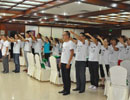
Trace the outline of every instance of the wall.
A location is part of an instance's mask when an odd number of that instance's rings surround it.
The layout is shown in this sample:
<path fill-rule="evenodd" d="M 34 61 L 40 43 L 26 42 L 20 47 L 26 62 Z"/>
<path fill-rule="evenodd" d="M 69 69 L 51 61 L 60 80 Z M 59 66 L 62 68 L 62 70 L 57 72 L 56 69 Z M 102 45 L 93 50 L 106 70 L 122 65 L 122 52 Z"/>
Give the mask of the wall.
<path fill-rule="evenodd" d="M 123 30 L 121 31 L 122 35 L 126 35 L 125 36 L 130 38 L 130 30 Z"/>
<path fill-rule="evenodd" d="M 61 38 L 62 37 L 62 33 L 65 31 L 71 31 L 69 30 L 76 32 L 78 35 L 80 32 L 84 32 L 84 29 L 78 29 L 68 28 L 64 28 L 52 27 L 38 26 L 34 26 L 26 25 L 25 28 L 26 32 L 28 30 L 35 30 L 36 33 L 41 33 L 42 35 L 50 37 L 51 36 L 55 38 Z"/>
<path fill-rule="evenodd" d="M 8 32 L 9 31 L 17 31 L 17 33 L 25 32 L 25 25 L 19 24 L 2 24 L 4 23 L 0 24 L 0 30 L 5 30 L 6 35 Z"/>

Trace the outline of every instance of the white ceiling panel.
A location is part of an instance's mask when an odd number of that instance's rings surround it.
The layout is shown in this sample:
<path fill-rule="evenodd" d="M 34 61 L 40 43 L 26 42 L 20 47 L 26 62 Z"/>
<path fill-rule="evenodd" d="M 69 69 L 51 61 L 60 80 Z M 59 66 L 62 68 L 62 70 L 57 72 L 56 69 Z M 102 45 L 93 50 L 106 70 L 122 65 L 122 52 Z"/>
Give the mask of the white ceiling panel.
<path fill-rule="evenodd" d="M 71 3 L 57 7 L 55 7 L 51 9 L 46 10 L 46 13 L 56 14 L 60 15 L 64 15 L 65 12 L 66 14 L 67 15 L 73 15 L 83 13 L 95 11 L 101 10 L 102 9 L 103 10 L 108 9 L 110 8 L 99 6 L 93 5 L 84 3 L 80 3 L 80 4 L 74 2 L 72 3 Z"/>

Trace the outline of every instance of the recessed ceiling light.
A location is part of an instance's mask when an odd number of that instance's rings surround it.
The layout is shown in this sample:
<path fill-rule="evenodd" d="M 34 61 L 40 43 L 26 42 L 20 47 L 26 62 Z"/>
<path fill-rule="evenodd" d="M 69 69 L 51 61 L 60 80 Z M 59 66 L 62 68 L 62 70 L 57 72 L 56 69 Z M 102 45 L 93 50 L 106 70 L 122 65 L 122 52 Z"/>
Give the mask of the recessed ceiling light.
<path fill-rule="evenodd" d="M 85 17 L 83 15 L 79 15 L 78 17 Z"/>
<path fill-rule="evenodd" d="M 43 11 L 42 9 L 41 13 L 45 13 L 44 9 Z"/>
<path fill-rule="evenodd" d="M 34 21 L 30 20 L 29 23 L 30 21 L 30 23 Z"/>
<path fill-rule="evenodd" d="M 10 19 L 9 23 L 13 22 L 11 21 Z"/>
<path fill-rule="evenodd" d="M 57 21 L 60 19 L 56 18 L 53 20 Z"/>
<path fill-rule="evenodd" d="M 55 15 L 54 18 L 57 18 L 59 16 Z"/>
<path fill-rule="evenodd" d="M 37 16 L 37 13 L 32 14 L 35 16 Z"/>
<path fill-rule="evenodd" d="M 29 21 L 25 21 L 25 24 L 29 23 L 27 22 Z"/>
<path fill-rule="evenodd" d="M 44 23 L 42 20 L 40 23 Z"/>
<path fill-rule="evenodd" d="M 117 3 L 113 3 L 112 2 L 111 7 L 115 7 L 114 8 L 118 6 Z"/>
<path fill-rule="evenodd" d="M 68 14 L 65 12 L 62 14 L 65 16 Z"/>
<path fill-rule="evenodd" d="M 4 14 L 3 12 L 3 16 L 6 16 L 5 12 Z"/>
<path fill-rule="evenodd" d="M 40 18 L 39 21 L 42 21 L 42 18 Z"/>
<path fill-rule="evenodd" d="M 47 17 L 44 17 L 45 20 L 47 20 Z"/>
<path fill-rule="evenodd" d="M 81 4 L 81 1 L 77 1 L 74 3 Z"/>
<path fill-rule="evenodd" d="M 16 21 L 16 19 L 12 19 L 12 21 Z"/>

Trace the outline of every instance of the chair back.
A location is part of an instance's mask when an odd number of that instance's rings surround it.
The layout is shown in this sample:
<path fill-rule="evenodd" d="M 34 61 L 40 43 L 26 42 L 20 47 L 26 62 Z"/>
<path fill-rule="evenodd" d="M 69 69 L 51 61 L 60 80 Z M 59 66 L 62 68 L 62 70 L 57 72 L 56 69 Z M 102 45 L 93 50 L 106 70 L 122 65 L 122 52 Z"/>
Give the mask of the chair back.
<path fill-rule="evenodd" d="M 35 55 L 35 58 L 36 66 L 38 69 L 42 69 L 41 68 L 40 58 L 39 55 Z"/>
<path fill-rule="evenodd" d="M 115 67 L 111 67 L 110 70 L 110 77 L 112 85 L 122 86 L 126 86 L 127 84 L 127 70 L 124 68 L 120 66 L 113 66 Z"/>
<path fill-rule="evenodd" d="M 52 56 L 49 58 L 50 62 L 51 70 L 56 70 L 57 72 L 57 62 L 55 57 L 53 56 Z"/>

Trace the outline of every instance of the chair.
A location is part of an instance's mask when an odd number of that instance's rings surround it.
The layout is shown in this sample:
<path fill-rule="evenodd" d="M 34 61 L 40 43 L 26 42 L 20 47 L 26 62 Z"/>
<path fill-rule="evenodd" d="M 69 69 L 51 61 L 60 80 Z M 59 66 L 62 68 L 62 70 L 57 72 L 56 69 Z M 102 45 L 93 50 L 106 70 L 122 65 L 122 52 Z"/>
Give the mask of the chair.
<path fill-rule="evenodd" d="M 42 81 L 49 81 L 50 75 L 50 68 L 46 67 L 46 69 L 41 68 L 40 57 L 37 55 L 35 55 L 36 67 L 35 73 L 34 76 L 37 80 Z"/>
<path fill-rule="evenodd" d="M 35 68 L 34 55 L 31 53 L 27 53 L 28 66 L 28 70 L 27 74 L 33 77 L 34 75 L 35 70 L 36 66 Z"/>
<path fill-rule="evenodd" d="M 76 81 L 76 75 L 75 62 L 75 58 L 72 59 L 71 72 L 71 81 L 75 83 Z"/>
<path fill-rule="evenodd" d="M 22 51 L 22 57 L 21 55 L 19 59 L 20 61 L 20 65 L 22 66 L 26 65 L 24 56 L 24 52 L 22 48 L 21 53 Z"/>
<path fill-rule="evenodd" d="M 127 69 L 127 77 L 129 88 L 130 86 L 130 60 L 125 60 L 121 62 L 121 66 Z"/>
<path fill-rule="evenodd" d="M 107 100 L 128 100 L 128 89 L 126 79 L 127 81 L 127 70 L 124 68 L 120 66 L 115 66 L 111 68 L 110 69 L 110 75 L 111 85 L 110 86 Z"/>
<path fill-rule="evenodd" d="M 51 82 L 55 84 L 59 85 L 63 84 L 62 79 L 63 78 L 59 77 L 59 74 L 57 70 L 57 62 L 55 57 L 53 56 L 52 56 L 49 58 L 51 67 L 50 81 Z"/>

